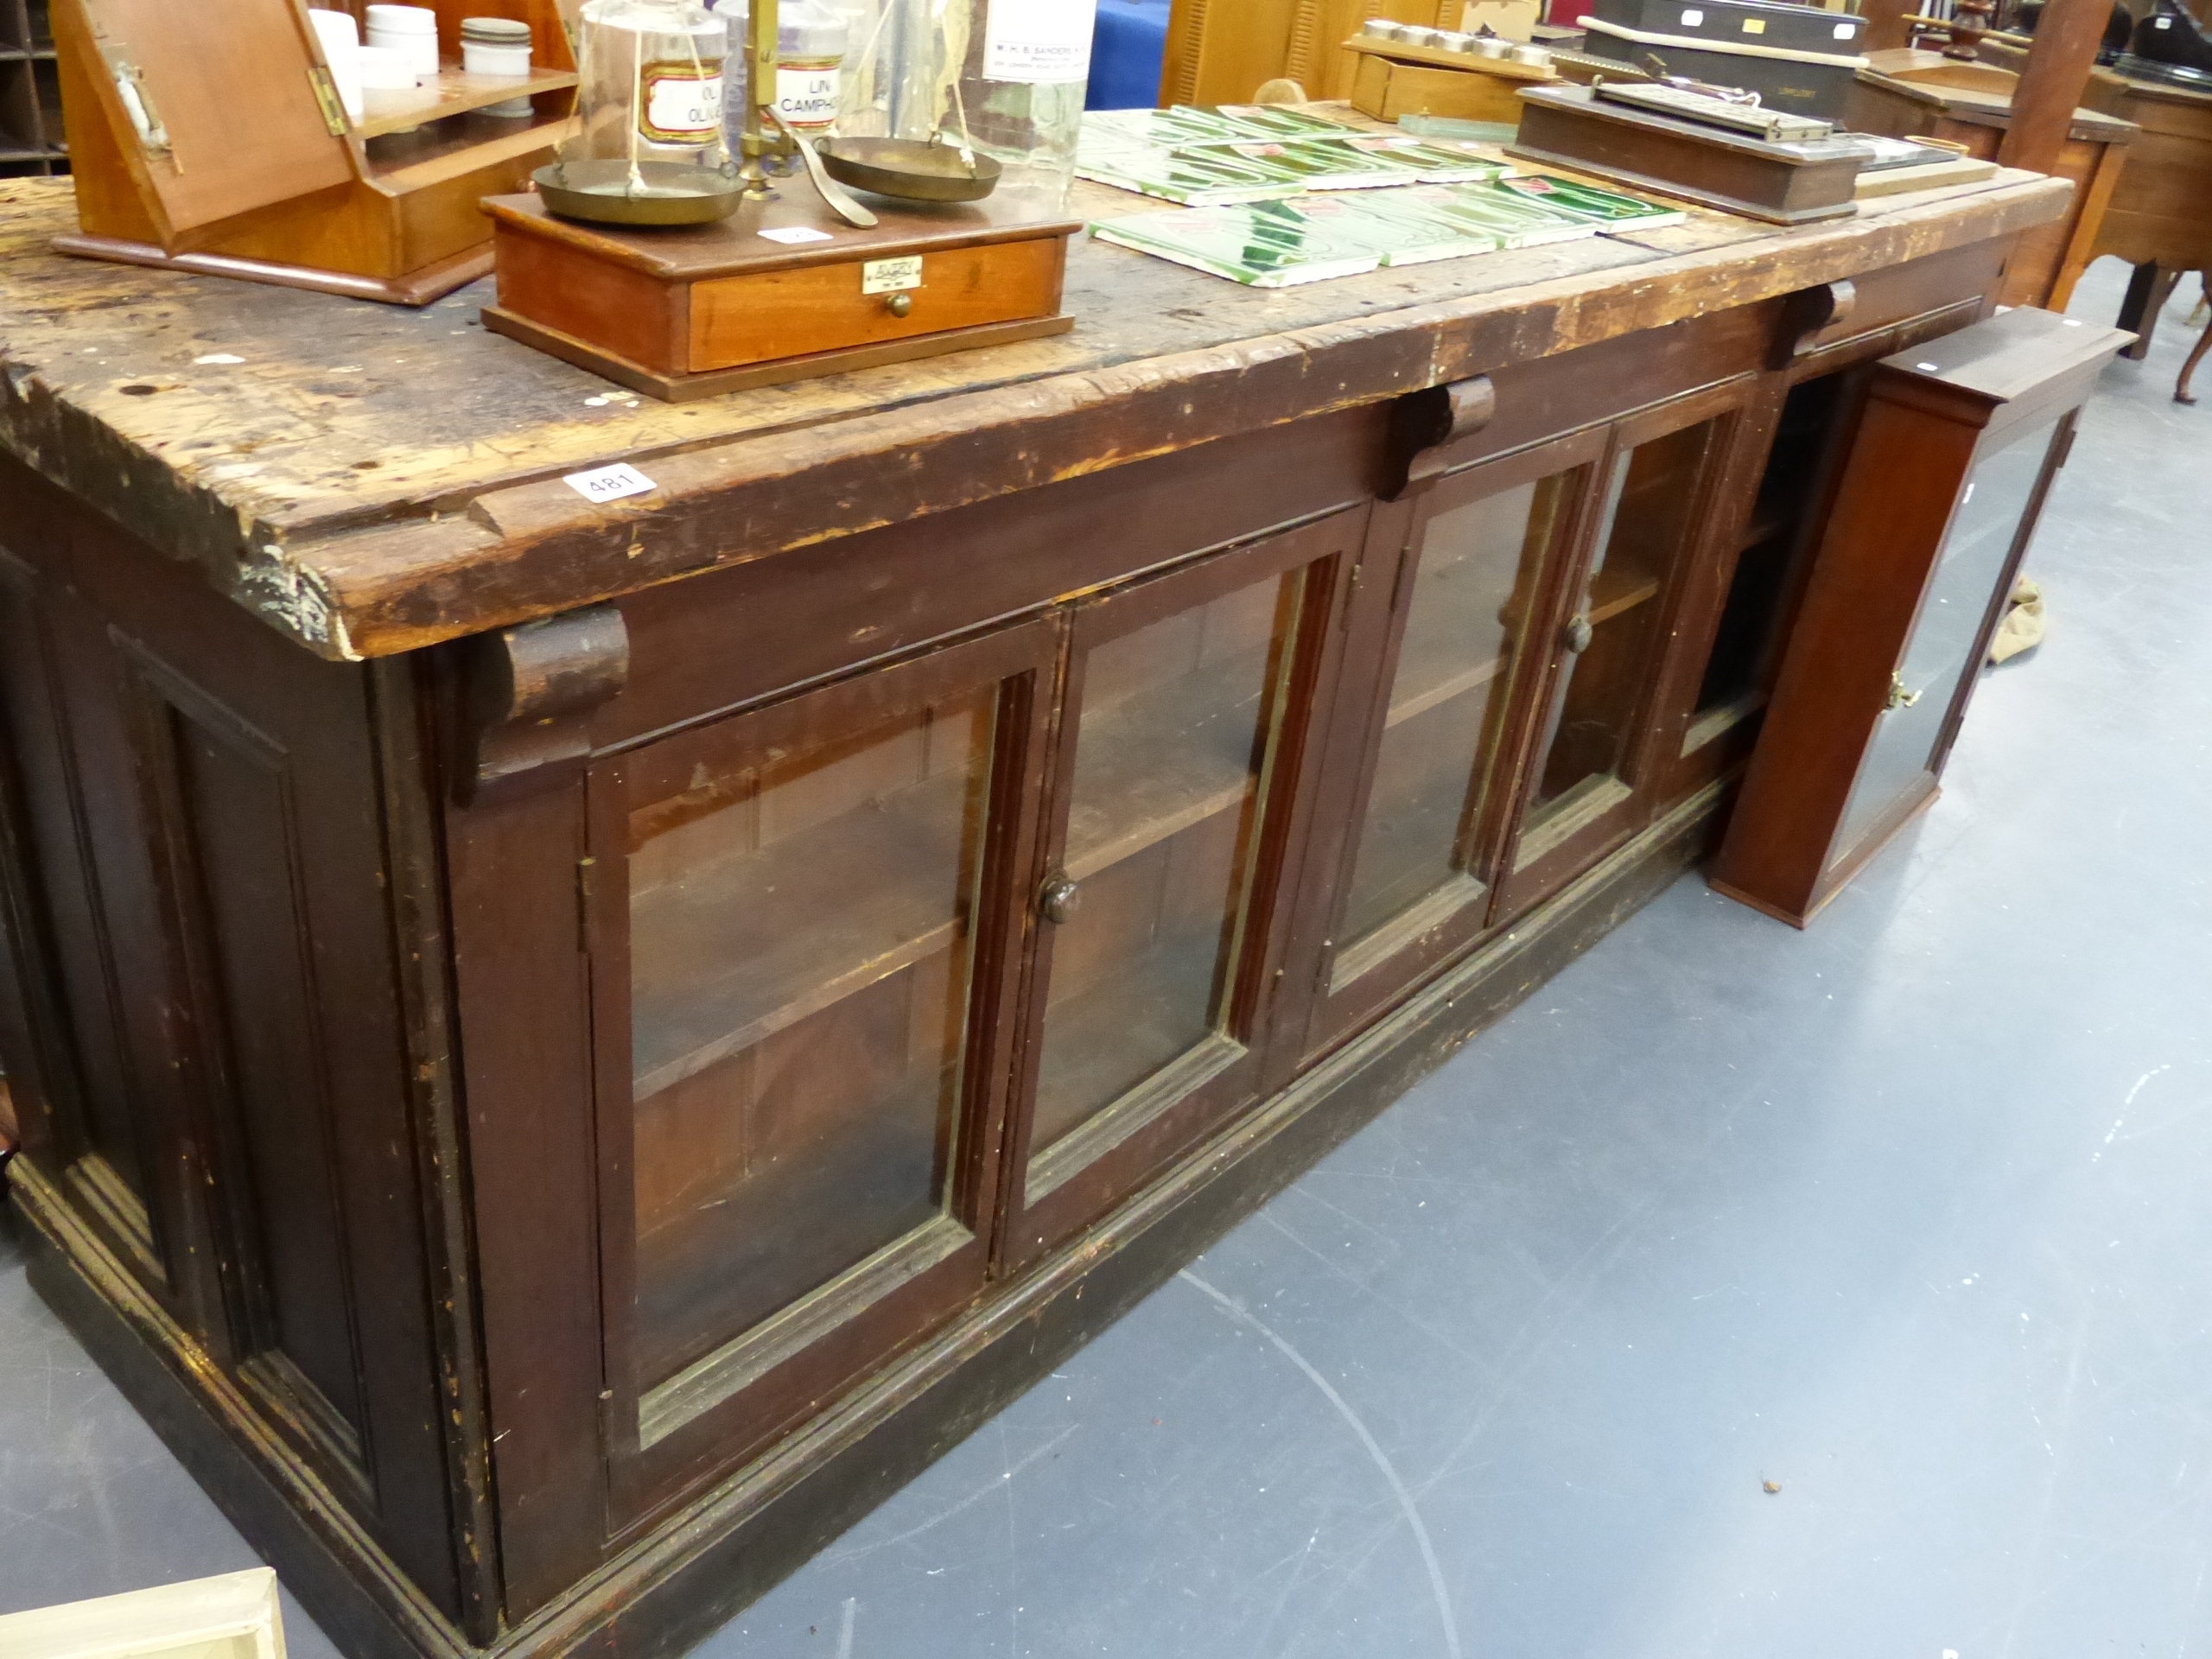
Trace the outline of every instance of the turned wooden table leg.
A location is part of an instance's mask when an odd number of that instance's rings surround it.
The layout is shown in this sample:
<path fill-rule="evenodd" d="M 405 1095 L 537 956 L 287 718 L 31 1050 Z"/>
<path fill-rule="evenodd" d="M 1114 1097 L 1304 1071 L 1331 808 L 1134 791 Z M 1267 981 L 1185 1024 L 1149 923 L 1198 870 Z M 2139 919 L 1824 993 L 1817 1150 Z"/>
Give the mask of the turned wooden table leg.
<path fill-rule="evenodd" d="M 2131 360 L 2142 360 L 2147 354 L 2157 321 L 2183 272 L 2177 270 L 2170 271 L 2153 263 L 2137 264 L 2115 326 L 2136 333 L 2138 339 L 2120 354 Z"/>
<path fill-rule="evenodd" d="M 2209 321 L 2186 359 L 2178 378 L 2174 395 L 2176 401 L 2186 404 L 2194 404 L 2196 400 L 2190 391 L 2191 378 L 2200 361 L 2212 347 L 2212 321 Z"/>

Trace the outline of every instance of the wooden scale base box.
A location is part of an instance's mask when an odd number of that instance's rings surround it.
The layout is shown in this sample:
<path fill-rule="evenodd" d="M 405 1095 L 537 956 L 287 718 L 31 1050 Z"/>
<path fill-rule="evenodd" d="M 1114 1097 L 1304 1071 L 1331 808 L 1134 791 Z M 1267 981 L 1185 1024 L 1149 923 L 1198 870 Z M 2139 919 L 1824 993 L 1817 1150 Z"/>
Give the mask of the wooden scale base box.
<path fill-rule="evenodd" d="M 483 311 L 485 326 L 642 392 L 672 402 L 1069 331 L 1074 320 L 1060 313 L 1067 245 L 1080 220 L 1036 221 L 1015 202 L 906 207 L 874 200 L 880 224 L 862 231 L 830 218 L 803 181 L 766 200 L 744 202 L 731 218 L 710 226 L 628 230 L 579 224 L 551 215 L 535 194 L 493 198 L 483 205 L 493 221 L 499 299 Z"/>

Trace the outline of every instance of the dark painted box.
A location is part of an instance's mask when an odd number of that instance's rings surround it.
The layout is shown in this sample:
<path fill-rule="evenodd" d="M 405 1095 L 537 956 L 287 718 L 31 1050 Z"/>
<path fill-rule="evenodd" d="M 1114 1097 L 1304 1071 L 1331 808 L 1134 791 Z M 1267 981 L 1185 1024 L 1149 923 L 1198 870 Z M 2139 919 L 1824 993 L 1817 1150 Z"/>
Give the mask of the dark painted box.
<path fill-rule="evenodd" d="M 1667 73 L 1756 92 L 1765 107 L 1840 119 L 1847 90 L 1861 64 L 1866 23 L 1861 17 L 1800 4 L 1764 3 L 1760 0 L 1599 0 L 1585 21 L 1588 53 L 1647 68 L 1646 57 L 1657 56 Z"/>

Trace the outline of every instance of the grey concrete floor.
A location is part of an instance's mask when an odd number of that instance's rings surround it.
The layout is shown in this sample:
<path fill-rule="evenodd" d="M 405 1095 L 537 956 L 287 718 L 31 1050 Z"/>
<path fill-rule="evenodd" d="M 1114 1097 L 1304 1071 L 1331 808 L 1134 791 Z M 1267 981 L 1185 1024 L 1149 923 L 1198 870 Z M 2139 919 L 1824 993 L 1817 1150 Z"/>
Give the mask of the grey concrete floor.
<path fill-rule="evenodd" d="M 2148 363 L 2110 371 L 2031 557 L 2055 618 L 2044 648 L 1986 678 L 1937 806 L 1802 936 L 1683 880 L 1254 1218 L 697 1651 L 714 1659 L 918 1659 L 1124 1653 L 1163 1659 L 1391 1655 L 1393 1659 L 2060 1658 L 2212 1650 L 2212 411 L 2169 402 L 2192 283 Z M 251 1553 L 24 1286 L 17 1252 L 0 1243 L 0 1611 L 250 1565 Z M 2125 272 L 2107 261 L 2084 287 L 2075 314 L 2109 320 Z M 296 1659 L 331 1651 L 295 1606 L 288 1630 Z"/>

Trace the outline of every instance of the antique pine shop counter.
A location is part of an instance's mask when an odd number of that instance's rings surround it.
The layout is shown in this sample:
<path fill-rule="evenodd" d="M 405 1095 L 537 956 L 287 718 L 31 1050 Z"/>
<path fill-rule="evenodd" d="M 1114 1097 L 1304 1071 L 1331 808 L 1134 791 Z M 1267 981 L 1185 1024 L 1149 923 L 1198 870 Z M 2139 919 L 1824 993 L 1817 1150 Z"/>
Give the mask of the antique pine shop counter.
<path fill-rule="evenodd" d="M 50 256 L 45 240 L 73 222 L 66 181 L 0 186 L 0 1046 L 27 1136 L 10 1175 L 45 1294 L 334 1637 L 354 1656 L 672 1653 L 761 1592 L 1704 853 L 1744 760 L 1866 365 L 1984 315 L 2015 237 L 2063 211 L 2064 184 L 2012 172 L 1789 232 L 1702 211 L 1681 226 L 1262 293 L 1096 244 L 1073 250 L 1069 335 L 671 407 L 638 398 L 479 327 L 473 289 L 420 312 Z M 563 476 L 624 461 L 651 484 L 594 504 Z"/>

